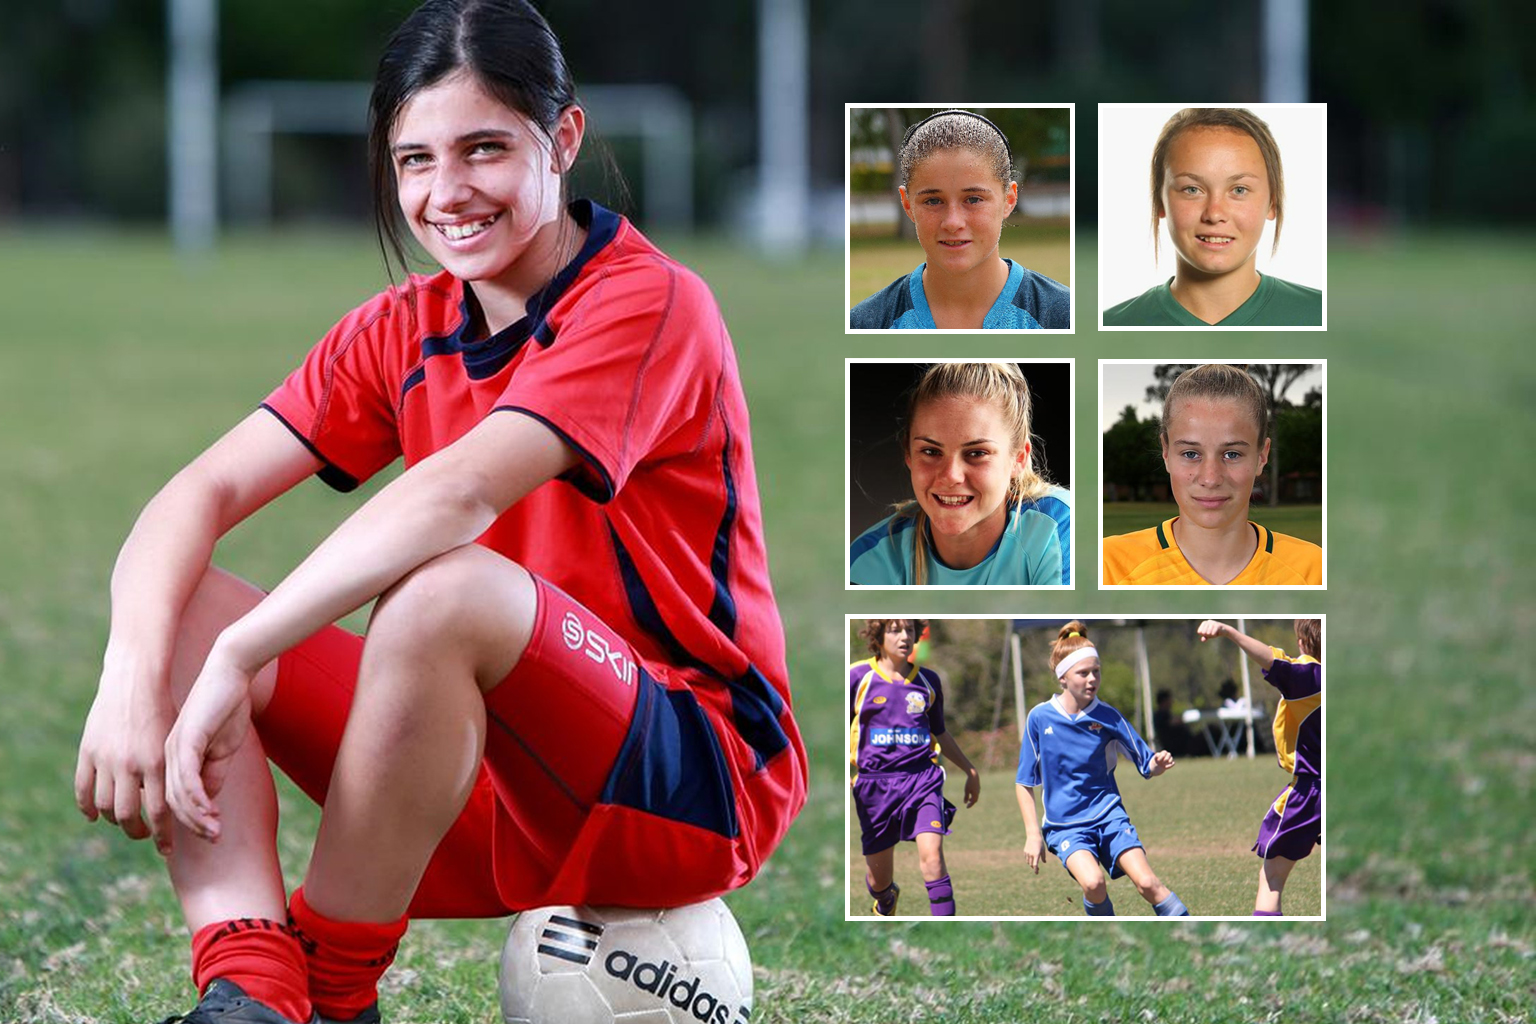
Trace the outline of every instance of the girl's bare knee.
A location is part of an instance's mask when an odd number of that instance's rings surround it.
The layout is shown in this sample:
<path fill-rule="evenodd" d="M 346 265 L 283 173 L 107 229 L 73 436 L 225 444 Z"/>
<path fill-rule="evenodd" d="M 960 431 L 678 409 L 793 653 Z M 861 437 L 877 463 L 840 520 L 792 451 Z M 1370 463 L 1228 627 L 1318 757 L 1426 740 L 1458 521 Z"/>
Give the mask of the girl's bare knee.
<path fill-rule="evenodd" d="M 426 659 L 439 664 L 462 664 L 472 671 L 482 691 L 491 688 L 516 666 L 531 636 L 537 609 L 537 592 L 532 577 L 521 565 L 478 545 L 468 545 L 433 558 L 406 575 L 380 597 L 369 625 L 365 660 L 382 655 L 390 659 Z"/>

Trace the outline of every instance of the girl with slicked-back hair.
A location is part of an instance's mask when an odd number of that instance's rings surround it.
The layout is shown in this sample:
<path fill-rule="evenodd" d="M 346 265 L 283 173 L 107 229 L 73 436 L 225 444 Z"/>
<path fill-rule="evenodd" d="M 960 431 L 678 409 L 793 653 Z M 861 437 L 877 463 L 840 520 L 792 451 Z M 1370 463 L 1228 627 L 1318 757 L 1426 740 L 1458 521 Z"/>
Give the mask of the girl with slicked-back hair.
<path fill-rule="evenodd" d="M 1162 225 L 1166 226 L 1177 256 L 1175 277 L 1104 311 L 1104 326 L 1319 326 L 1323 323 L 1321 291 L 1257 272 L 1257 258 L 1266 223 L 1274 222 L 1271 254 L 1278 249 L 1284 221 L 1285 186 L 1280 149 L 1268 124 L 1246 108 L 1190 108 L 1178 111 L 1163 127 L 1152 152 L 1150 174 L 1151 217 L 1155 259 Z"/>
<path fill-rule="evenodd" d="M 1068 287 L 998 255 L 1001 230 L 1019 199 L 1008 140 L 991 120 L 973 111 L 954 109 L 933 114 L 908 128 L 897 158 L 898 191 L 906 217 L 912 220 L 927 261 L 885 288 L 857 304 L 849 316 L 853 329 L 1070 329 L 1070 304 Z"/>
<path fill-rule="evenodd" d="M 566 191 L 587 123 L 555 34 L 526 0 L 429 0 L 390 39 L 375 79 L 369 143 L 380 241 L 395 285 L 344 316 L 264 403 L 169 482 L 141 514 L 116 563 L 108 656 L 81 743 L 75 795 L 81 809 L 161 848 L 192 939 L 192 975 L 201 998 L 187 1024 L 378 1023 L 377 987 L 412 917 L 496 917 L 550 903 L 669 907 L 701 901 L 751 881 L 806 799 L 806 760 L 791 708 L 782 628 L 769 583 L 748 416 L 732 345 L 710 289 L 618 215 Z M 310 475 L 347 491 L 400 458 L 405 467 L 268 593 L 209 565 L 217 539 Z M 291 892 L 278 862 L 271 761 L 323 808 L 304 883 Z M 365 637 L 332 623 L 376 598 Z M 409 273 L 404 232 L 441 271 Z"/>

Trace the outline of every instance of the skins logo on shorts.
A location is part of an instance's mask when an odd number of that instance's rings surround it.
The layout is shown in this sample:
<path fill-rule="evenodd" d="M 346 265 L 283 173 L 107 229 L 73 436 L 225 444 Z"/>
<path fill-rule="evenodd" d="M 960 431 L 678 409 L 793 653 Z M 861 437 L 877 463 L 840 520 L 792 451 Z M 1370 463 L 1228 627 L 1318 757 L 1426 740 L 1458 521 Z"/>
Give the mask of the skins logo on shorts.
<path fill-rule="evenodd" d="M 618 948 L 606 956 L 604 968 L 610 976 L 629 982 L 641 990 L 653 994 L 705 1024 L 747 1024 L 750 1020 L 750 1009 L 745 1006 L 732 1006 L 706 990 L 699 989 L 701 981 L 697 976 L 683 981 L 677 978 L 678 967 L 665 959 L 658 964 L 641 960 L 635 953 Z"/>
<path fill-rule="evenodd" d="M 571 651 L 584 651 L 588 657 L 600 664 L 607 664 L 618 679 L 626 685 L 633 686 L 636 678 L 636 665 L 627 656 L 624 650 L 612 646 L 603 635 L 585 627 L 573 611 L 568 610 L 563 617 L 561 625 L 563 640 Z"/>
<path fill-rule="evenodd" d="M 920 693 L 908 693 L 906 696 L 906 710 L 908 714 L 920 714 L 926 709 L 926 698 L 924 694 Z"/>
<path fill-rule="evenodd" d="M 584 966 L 590 962 L 604 929 L 603 925 L 553 914 L 540 934 L 537 952 Z"/>

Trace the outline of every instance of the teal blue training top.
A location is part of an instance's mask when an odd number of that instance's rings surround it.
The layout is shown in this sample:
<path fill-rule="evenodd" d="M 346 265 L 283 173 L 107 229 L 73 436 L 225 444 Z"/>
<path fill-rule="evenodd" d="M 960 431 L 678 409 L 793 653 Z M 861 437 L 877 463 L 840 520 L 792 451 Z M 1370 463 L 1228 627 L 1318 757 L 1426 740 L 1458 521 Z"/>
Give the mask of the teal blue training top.
<path fill-rule="evenodd" d="M 991 552 L 977 565 L 967 569 L 953 569 L 938 560 L 930 537 L 927 546 L 927 585 L 1070 585 L 1071 545 L 1070 541 L 1071 497 L 1069 491 L 1055 486 L 1044 497 L 1024 502 L 1010 509 L 1004 531 Z M 855 540 L 850 548 L 851 582 L 857 585 L 891 586 L 911 585 L 914 554 L 915 520 L 910 514 L 890 516 L 868 529 Z"/>
<path fill-rule="evenodd" d="M 1009 266 L 1009 277 L 983 321 L 982 329 L 1070 329 L 1070 292 L 1066 286 L 1006 259 Z M 857 304 L 850 312 L 850 327 L 857 329 L 937 330 L 921 283 L 926 262 L 909 274 Z"/>

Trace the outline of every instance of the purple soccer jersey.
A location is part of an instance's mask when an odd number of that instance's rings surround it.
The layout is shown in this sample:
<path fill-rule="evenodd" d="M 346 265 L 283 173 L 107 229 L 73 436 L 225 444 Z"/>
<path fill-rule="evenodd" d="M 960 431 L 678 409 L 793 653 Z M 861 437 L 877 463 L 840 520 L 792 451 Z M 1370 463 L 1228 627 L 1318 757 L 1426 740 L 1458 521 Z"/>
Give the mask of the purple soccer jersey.
<path fill-rule="evenodd" d="M 919 668 L 911 681 L 882 674 L 875 657 L 853 664 L 850 669 L 851 715 L 851 752 L 856 772 L 888 773 L 918 771 L 938 764 L 938 750 L 935 738 L 945 732 L 942 689 L 939 678 L 932 670 Z"/>
<path fill-rule="evenodd" d="M 1282 694 L 1275 716 L 1273 729 L 1278 762 L 1283 769 L 1297 775 L 1320 777 L 1322 772 L 1322 751 L 1321 736 L 1322 664 L 1306 654 L 1292 661 L 1275 648 L 1275 660 L 1264 672 L 1266 679 Z"/>

